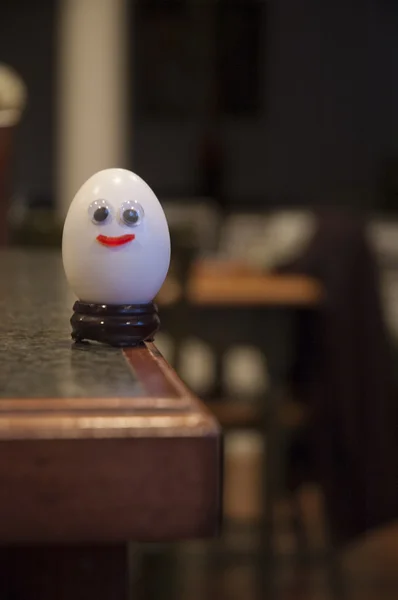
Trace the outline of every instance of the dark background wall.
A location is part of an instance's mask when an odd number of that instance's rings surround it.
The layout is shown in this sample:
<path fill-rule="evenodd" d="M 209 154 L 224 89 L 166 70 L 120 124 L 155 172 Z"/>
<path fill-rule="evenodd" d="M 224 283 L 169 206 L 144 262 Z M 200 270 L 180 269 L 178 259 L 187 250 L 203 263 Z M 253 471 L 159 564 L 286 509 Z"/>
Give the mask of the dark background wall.
<path fill-rule="evenodd" d="M 264 93 L 264 102 L 259 114 L 253 117 L 223 117 L 220 124 L 224 171 L 223 187 L 229 202 L 297 202 L 337 200 L 367 206 L 380 202 L 380 180 L 383 170 L 383 161 L 398 155 L 398 4 L 391 0 L 299 0 L 270 0 L 267 4 L 260 83 Z M 26 80 L 29 91 L 29 104 L 18 133 L 14 180 L 14 190 L 31 195 L 53 196 L 54 188 L 55 129 L 54 125 L 56 36 L 55 26 L 56 0 L 14 0 L 1 7 L 0 34 L 0 60 L 14 66 Z M 135 110 L 131 138 L 132 152 L 131 167 L 147 178 L 159 193 L 193 194 L 197 189 L 198 149 L 202 123 L 189 118 L 161 117 L 154 119 Z M 136 79 L 131 88 L 141 85 Z"/>
<path fill-rule="evenodd" d="M 55 131 L 54 127 L 55 97 L 55 18 L 56 4 L 55 0 L 38 0 L 34 2 L 27 0 L 6 0 L 0 4 L 0 61 L 8 64 L 16 69 L 27 84 L 29 100 L 24 117 L 17 131 L 13 184 L 14 191 L 31 197 L 42 196 L 52 196 L 53 192 L 54 173 Z"/>
<path fill-rule="evenodd" d="M 371 205 L 378 202 L 383 159 L 396 154 L 398 108 L 396 74 L 398 70 L 398 3 L 381 0 L 299 0 L 276 0 L 268 2 L 262 79 L 265 101 L 261 114 L 256 118 L 222 118 L 222 141 L 226 169 L 224 185 L 230 201 L 244 201 L 250 198 L 255 202 L 339 201 Z M 152 122 L 142 118 L 136 120 L 133 135 L 136 165 L 158 188 L 167 191 L 176 183 L 185 191 L 194 187 L 192 164 L 197 160 L 198 125 L 171 121 Z"/>

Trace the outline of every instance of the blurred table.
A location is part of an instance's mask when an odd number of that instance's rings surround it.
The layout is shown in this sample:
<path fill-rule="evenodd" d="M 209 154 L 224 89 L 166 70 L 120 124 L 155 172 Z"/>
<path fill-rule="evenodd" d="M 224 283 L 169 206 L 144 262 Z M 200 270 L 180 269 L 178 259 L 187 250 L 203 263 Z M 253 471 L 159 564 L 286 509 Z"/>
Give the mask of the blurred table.
<path fill-rule="evenodd" d="M 302 275 L 283 275 L 268 273 L 234 261 L 224 261 L 199 259 L 193 263 L 187 282 L 180 282 L 170 274 L 156 299 L 160 306 L 169 306 L 180 301 L 184 293 L 186 301 L 193 305 L 207 306 L 259 306 L 263 305 L 306 306 L 314 306 L 320 303 L 323 295 L 321 285 L 313 279 Z"/>
<path fill-rule="evenodd" d="M 27 253 L 2 251 L 0 255 L 1 308 L 0 389 L 0 534 L 1 545 L 0 598 L 22 599 L 128 598 L 128 561 L 127 542 L 163 541 L 212 536 L 218 532 L 220 511 L 220 430 L 215 420 L 179 379 L 152 343 L 124 351 L 99 345 L 71 344 L 69 322 L 73 299 L 68 293 L 59 254 L 34 251 Z"/>
<path fill-rule="evenodd" d="M 197 259 L 189 270 L 185 281 L 178 280 L 171 271 L 156 300 L 161 310 L 162 329 L 171 334 L 175 341 L 172 362 L 178 370 L 181 357 L 181 345 L 188 336 L 197 337 L 206 341 L 215 349 L 217 379 L 221 379 L 221 357 L 231 345 L 258 343 L 259 347 L 267 352 L 268 370 L 278 379 L 280 373 L 286 373 L 286 366 L 292 359 L 297 312 L 317 310 L 325 297 L 322 285 L 314 279 L 304 275 L 293 275 L 269 273 L 241 262 L 212 259 Z M 236 414 L 249 424 L 253 421 L 253 407 L 241 406 L 234 407 Z M 224 404 L 220 411 L 228 421 Z M 220 385 L 216 383 L 216 395 L 220 393 Z"/>

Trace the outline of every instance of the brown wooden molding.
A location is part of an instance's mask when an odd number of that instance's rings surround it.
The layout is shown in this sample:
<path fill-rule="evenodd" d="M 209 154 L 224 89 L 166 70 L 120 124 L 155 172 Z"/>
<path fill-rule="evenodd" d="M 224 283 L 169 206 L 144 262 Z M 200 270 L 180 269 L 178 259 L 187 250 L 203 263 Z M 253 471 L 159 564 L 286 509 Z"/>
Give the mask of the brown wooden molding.
<path fill-rule="evenodd" d="M 222 446 L 220 429 L 215 419 L 184 385 L 153 344 L 146 344 L 141 347 L 125 350 L 126 368 L 132 370 L 146 396 L 117 398 L 3 398 L 0 403 L 0 536 L 3 543 L 53 543 L 147 541 L 160 541 L 211 536 L 218 532 L 221 512 L 221 472 Z"/>

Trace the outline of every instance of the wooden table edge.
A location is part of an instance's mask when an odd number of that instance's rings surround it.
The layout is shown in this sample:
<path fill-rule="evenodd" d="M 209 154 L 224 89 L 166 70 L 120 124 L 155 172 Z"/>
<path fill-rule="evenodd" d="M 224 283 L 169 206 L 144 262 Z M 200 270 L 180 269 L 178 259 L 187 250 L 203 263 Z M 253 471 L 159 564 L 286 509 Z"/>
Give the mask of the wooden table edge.
<path fill-rule="evenodd" d="M 127 362 L 143 384 L 148 396 L 125 398 L 31 398 L 24 399 L 5 398 L 0 401 L 0 441 L 15 440 L 98 439 L 146 437 L 167 437 L 220 436 L 220 428 L 216 420 L 207 409 L 182 382 L 153 343 L 146 343 L 140 347 L 123 350 Z"/>

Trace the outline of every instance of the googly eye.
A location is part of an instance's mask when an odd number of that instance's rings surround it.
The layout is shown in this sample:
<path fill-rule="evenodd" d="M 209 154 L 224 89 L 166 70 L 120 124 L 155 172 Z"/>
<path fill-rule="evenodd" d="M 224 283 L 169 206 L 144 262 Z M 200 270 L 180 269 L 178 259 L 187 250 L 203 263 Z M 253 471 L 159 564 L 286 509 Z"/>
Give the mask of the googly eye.
<path fill-rule="evenodd" d="M 100 225 L 105 223 L 110 220 L 111 214 L 111 210 L 109 205 L 107 201 L 103 199 L 99 199 L 92 202 L 89 206 L 88 212 L 91 219 L 94 224 Z"/>
<path fill-rule="evenodd" d="M 144 216 L 144 211 L 142 207 L 137 201 L 130 200 L 123 203 L 120 209 L 120 217 L 122 222 L 126 225 L 130 227 L 134 227 L 140 224 Z"/>

